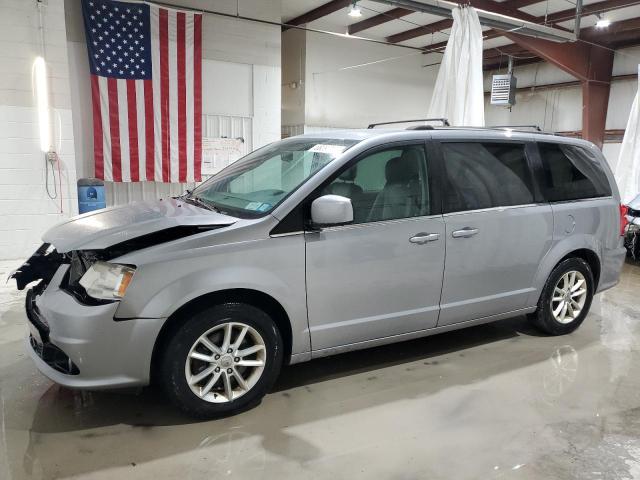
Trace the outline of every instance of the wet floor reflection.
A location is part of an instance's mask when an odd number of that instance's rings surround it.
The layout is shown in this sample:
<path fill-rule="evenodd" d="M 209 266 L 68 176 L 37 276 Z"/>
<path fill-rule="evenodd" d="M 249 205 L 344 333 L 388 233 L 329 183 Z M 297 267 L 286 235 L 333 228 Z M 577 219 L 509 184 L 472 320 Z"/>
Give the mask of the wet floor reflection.
<path fill-rule="evenodd" d="M 548 370 L 543 376 L 543 386 L 545 394 L 551 399 L 555 399 L 561 396 L 572 383 L 575 382 L 578 373 L 579 361 L 579 356 L 577 351 L 570 345 L 564 345 L 555 349 L 548 361 Z"/>
<path fill-rule="evenodd" d="M 0 479 L 43 478 L 257 478 L 457 478 L 561 478 L 604 479 L 640 477 L 640 314 L 636 305 L 640 288 L 640 266 L 627 264 L 621 285 L 597 298 L 585 323 L 574 335 L 547 338 L 531 328 L 524 317 L 399 344 L 337 356 L 286 368 L 273 390 L 257 409 L 218 421 L 196 422 L 179 414 L 152 388 L 139 393 L 75 392 L 55 386 L 41 377 L 23 353 L 20 335 L 12 325 L 23 320 L 18 300 L 3 302 L 0 325 Z"/>

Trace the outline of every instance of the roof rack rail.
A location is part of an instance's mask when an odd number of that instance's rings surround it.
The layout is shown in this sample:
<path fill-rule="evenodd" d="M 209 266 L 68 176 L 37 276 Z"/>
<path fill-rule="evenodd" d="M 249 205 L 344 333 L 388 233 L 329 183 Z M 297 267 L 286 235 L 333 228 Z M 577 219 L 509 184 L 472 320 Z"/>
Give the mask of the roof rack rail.
<path fill-rule="evenodd" d="M 538 132 L 542 132 L 542 129 L 537 125 L 494 125 L 487 128 L 498 129 L 509 129 L 513 130 L 532 129 Z"/>
<path fill-rule="evenodd" d="M 442 126 L 450 126 L 448 119 L 444 118 L 429 118 L 425 119 L 421 119 L 407 120 L 395 121 L 375 123 L 369 124 L 367 128 L 372 129 L 378 126 L 385 125 L 400 124 L 404 123 L 427 122 L 433 122 L 437 121 L 442 123 Z"/>
<path fill-rule="evenodd" d="M 407 127 L 406 131 L 407 130 L 434 130 L 434 127 L 431 125 L 417 125 L 415 126 Z"/>

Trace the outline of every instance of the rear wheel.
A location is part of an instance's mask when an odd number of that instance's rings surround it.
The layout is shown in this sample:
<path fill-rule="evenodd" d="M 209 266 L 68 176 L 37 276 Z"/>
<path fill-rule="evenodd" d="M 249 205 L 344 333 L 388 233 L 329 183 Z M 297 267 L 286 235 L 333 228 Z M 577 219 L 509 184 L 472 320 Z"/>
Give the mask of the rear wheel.
<path fill-rule="evenodd" d="M 265 312 L 250 305 L 235 303 L 227 303 L 207 308 L 188 319 L 167 344 L 161 367 L 161 380 L 167 395 L 178 407 L 190 415 L 201 418 L 212 418 L 235 414 L 257 405 L 276 379 L 282 363 L 282 340 L 275 324 Z"/>
<path fill-rule="evenodd" d="M 588 264 L 582 258 L 569 258 L 557 265 L 549 277 L 541 294 L 536 312 L 531 315 L 534 324 L 543 331 L 551 335 L 561 335 L 569 333 L 578 328 L 588 313 L 594 293 L 594 282 L 592 273 Z"/>

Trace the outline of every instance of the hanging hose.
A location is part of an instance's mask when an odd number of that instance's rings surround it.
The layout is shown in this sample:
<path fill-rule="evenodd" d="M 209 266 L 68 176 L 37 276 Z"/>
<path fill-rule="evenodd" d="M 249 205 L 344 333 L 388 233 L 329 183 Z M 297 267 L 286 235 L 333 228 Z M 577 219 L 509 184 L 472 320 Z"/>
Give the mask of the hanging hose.
<path fill-rule="evenodd" d="M 59 199 L 60 203 L 59 209 L 61 214 L 63 213 L 63 203 L 61 194 L 62 190 L 61 179 L 61 170 L 59 157 L 56 152 L 52 150 L 45 154 L 45 187 L 48 197 L 53 200 Z M 57 185 L 56 182 L 56 169 L 57 167 L 58 178 Z M 51 192 L 50 181 L 51 176 L 51 184 L 53 189 L 53 193 Z M 49 173 L 50 169 L 52 173 Z"/>
<path fill-rule="evenodd" d="M 55 160 L 55 152 L 49 152 L 45 154 L 45 186 L 48 197 L 53 200 L 58 198 L 58 191 L 56 183 L 55 175 L 55 171 L 53 167 L 53 163 Z M 51 168 L 51 174 L 53 189 L 53 195 L 50 190 L 49 177 L 50 176 L 49 171 Z"/>

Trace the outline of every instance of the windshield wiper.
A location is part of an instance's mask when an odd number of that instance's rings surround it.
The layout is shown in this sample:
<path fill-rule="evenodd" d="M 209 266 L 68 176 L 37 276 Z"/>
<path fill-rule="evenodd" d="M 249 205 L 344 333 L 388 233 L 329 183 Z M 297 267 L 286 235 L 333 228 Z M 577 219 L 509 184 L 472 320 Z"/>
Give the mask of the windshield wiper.
<path fill-rule="evenodd" d="M 197 206 L 199 206 L 208 210 L 215 211 L 218 213 L 225 213 L 217 207 L 211 203 L 199 197 L 193 195 L 189 190 L 188 192 L 183 198 L 184 200 Z"/>

